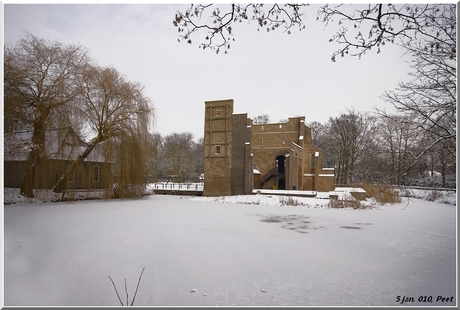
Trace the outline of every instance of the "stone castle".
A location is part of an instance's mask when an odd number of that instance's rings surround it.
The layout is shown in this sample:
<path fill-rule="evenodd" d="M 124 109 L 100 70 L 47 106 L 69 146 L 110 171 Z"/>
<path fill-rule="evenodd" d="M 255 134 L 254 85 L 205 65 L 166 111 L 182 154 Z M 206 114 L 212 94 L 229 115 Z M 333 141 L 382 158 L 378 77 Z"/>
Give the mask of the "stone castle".
<path fill-rule="evenodd" d="M 334 168 L 322 168 L 322 150 L 312 144 L 311 137 L 311 129 L 306 125 L 304 116 L 290 118 L 287 122 L 264 124 L 254 124 L 247 114 L 233 114 L 233 100 L 205 101 L 204 149 L 204 196 L 219 196 L 252 194 L 254 189 L 298 190 L 309 191 L 334 191 Z"/>

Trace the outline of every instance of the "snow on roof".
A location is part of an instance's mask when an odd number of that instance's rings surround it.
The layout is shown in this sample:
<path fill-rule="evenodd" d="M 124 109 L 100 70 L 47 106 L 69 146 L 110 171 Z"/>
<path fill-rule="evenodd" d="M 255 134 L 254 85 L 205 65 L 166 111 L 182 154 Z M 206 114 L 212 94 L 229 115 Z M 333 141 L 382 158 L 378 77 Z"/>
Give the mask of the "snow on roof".
<path fill-rule="evenodd" d="M 301 149 L 304 149 L 302 147 L 294 142 L 291 141 L 292 144 Z"/>
<path fill-rule="evenodd" d="M 336 187 L 335 190 L 335 192 L 366 192 L 363 188 L 355 187 Z"/>
<path fill-rule="evenodd" d="M 66 128 L 52 129 L 46 131 L 45 136 L 45 141 L 44 156 L 50 159 L 67 160 L 75 160 L 79 155 L 83 153 L 86 147 L 85 143 L 75 132 L 70 126 Z M 33 148 L 32 137 L 33 131 L 20 131 L 22 132 L 9 133 L 4 135 L 4 160 L 17 161 L 26 161 L 29 151 Z M 99 148 L 95 148 L 85 161 L 103 162 L 102 150 Z"/>
<path fill-rule="evenodd" d="M 20 132 L 4 134 L 4 160 L 26 160 L 28 151 L 34 146 L 31 141 L 32 133 L 31 131 L 23 131 Z"/>

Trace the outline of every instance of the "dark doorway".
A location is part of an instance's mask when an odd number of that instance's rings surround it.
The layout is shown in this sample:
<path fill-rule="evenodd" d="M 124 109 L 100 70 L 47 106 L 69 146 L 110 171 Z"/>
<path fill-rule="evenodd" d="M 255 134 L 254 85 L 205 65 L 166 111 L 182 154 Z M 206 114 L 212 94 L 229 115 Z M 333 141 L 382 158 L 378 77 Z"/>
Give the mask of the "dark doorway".
<path fill-rule="evenodd" d="M 285 190 L 285 179 L 279 179 L 278 182 L 278 189 L 281 190 Z"/>
<path fill-rule="evenodd" d="M 276 161 L 278 169 L 278 173 L 284 173 L 285 171 L 285 156 L 281 155 L 280 155 L 276 157 Z"/>

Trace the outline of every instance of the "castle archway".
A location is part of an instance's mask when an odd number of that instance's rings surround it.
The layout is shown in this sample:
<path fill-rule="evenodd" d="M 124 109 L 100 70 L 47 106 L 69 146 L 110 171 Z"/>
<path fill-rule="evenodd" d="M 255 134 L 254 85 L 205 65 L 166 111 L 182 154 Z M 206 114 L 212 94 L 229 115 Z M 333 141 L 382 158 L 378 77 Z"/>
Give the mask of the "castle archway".
<path fill-rule="evenodd" d="M 285 171 L 285 157 L 284 155 L 280 155 L 276 157 L 276 161 L 278 169 L 278 173 L 284 173 Z"/>
<path fill-rule="evenodd" d="M 281 190 L 285 190 L 285 180 L 286 179 L 282 178 L 278 180 L 278 189 Z"/>

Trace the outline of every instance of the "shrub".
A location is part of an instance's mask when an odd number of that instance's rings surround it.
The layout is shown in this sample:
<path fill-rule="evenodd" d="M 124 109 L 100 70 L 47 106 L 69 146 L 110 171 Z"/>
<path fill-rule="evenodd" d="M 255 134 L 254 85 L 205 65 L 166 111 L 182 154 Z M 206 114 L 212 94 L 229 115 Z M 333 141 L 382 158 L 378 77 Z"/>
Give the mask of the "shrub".
<path fill-rule="evenodd" d="M 401 198 L 398 190 L 396 187 L 385 184 L 381 184 L 377 185 L 372 183 L 362 183 L 361 187 L 367 192 L 370 197 L 374 198 L 377 202 L 381 204 L 390 203 L 392 204 L 401 202 Z"/>
<path fill-rule="evenodd" d="M 142 196 L 146 195 L 146 188 L 145 184 L 141 184 L 119 183 L 115 183 L 113 186 L 113 198 L 138 198 Z"/>
<path fill-rule="evenodd" d="M 330 199 L 328 206 L 330 208 L 349 208 L 358 209 L 365 208 L 365 207 L 360 201 L 355 199 L 352 195 L 348 194 L 344 194 L 342 198 L 343 199 Z"/>
<path fill-rule="evenodd" d="M 281 196 L 279 199 L 281 206 L 305 206 L 305 204 L 290 196 L 289 197 L 285 197 Z"/>
<path fill-rule="evenodd" d="M 443 193 L 441 191 L 433 189 L 433 190 L 427 192 L 426 200 L 431 201 L 436 201 L 440 199 L 443 195 Z"/>

